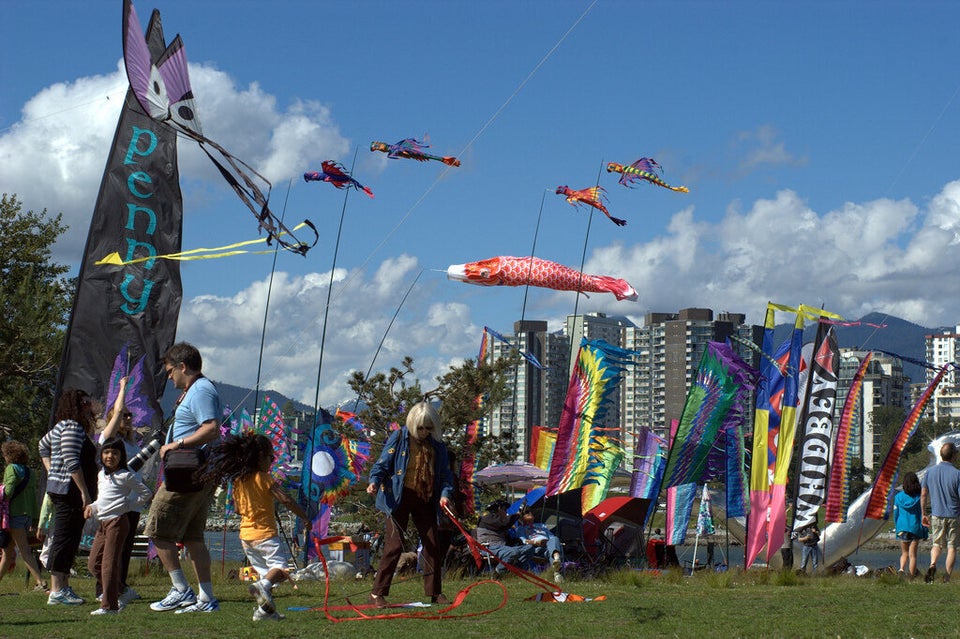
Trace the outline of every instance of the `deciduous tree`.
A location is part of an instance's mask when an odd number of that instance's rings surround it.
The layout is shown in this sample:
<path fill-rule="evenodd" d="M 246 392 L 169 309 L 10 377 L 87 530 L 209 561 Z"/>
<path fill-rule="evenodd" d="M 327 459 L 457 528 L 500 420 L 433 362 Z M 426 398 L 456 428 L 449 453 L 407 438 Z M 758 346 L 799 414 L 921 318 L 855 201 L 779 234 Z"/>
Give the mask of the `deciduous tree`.
<path fill-rule="evenodd" d="M 48 426 L 65 328 L 72 301 L 73 282 L 64 277 L 69 268 L 53 261 L 50 248 L 66 228 L 62 223 L 62 215 L 48 216 L 46 212 L 22 211 L 22 205 L 15 195 L 3 194 L 0 204 L 0 429 L 5 435 L 25 442 L 30 450 L 34 450 L 36 441 Z"/>

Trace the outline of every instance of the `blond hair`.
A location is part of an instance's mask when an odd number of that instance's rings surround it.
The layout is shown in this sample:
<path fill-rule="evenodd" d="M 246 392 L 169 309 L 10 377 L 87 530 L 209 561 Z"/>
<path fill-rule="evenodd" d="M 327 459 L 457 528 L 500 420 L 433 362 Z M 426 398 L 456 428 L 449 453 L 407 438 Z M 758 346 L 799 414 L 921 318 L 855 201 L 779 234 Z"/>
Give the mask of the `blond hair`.
<path fill-rule="evenodd" d="M 441 421 L 438 412 L 430 403 L 424 401 L 418 403 L 412 407 L 408 413 L 406 420 L 406 426 L 409 431 L 416 431 L 417 427 L 428 424 L 433 426 L 434 433 L 439 439 L 439 433 L 441 429 Z"/>

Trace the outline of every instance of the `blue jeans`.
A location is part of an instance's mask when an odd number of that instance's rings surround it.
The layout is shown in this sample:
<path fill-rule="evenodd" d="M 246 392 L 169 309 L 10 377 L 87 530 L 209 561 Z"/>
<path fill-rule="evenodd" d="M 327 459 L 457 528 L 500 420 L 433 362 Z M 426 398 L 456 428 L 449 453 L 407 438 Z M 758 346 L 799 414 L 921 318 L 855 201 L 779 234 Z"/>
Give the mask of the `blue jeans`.
<path fill-rule="evenodd" d="M 514 546 L 503 544 L 489 544 L 488 549 L 495 554 L 500 561 L 518 567 L 524 567 L 529 561 L 533 557 L 535 548 L 529 545 L 520 545 Z M 495 568 L 497 572 L 504 572 L 506 569 L 499 565 Z"/>
<path fill-rule="evenodd" d="M 549 562 L 551 562 L 555 552 L 560 554 L 561 562 L 563 561 L 563 556 L 562 545 L 558 537 L 554 535 L 550 535 L 547 539 L 546 544 L 542 546 L 531 546 L 534 550 L 533 556 L 545 559 Z"/>
<path fill-rule="evenodd" d="M 801 571 L 806 572 L 808 563 L 812 558 L 813 572 L 816 573 L 819 566 L 819 559 L 820 551 L 818 546 L 810 546 L 802 545 L 801 562 Z"/>

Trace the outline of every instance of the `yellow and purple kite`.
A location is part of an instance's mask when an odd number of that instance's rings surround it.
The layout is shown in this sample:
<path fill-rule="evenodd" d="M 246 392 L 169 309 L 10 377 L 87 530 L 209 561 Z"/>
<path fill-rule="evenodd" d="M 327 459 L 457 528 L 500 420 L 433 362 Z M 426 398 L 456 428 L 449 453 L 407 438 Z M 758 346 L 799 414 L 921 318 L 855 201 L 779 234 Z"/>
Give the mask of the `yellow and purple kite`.
<path fill-rule="evenodd" d="M 676 192 L 689 192 L 688 188 L 684 186 L 675 187 L 666 183 L 661 179 L 662 169 L 661 165 L 651 158 L 643 157 L 628 166 L 612 162 L 607 164 L 607 172 L 614 172 L 622 174 L 618 183 L 632 188 L 636 181 L 642 180 Z"/>

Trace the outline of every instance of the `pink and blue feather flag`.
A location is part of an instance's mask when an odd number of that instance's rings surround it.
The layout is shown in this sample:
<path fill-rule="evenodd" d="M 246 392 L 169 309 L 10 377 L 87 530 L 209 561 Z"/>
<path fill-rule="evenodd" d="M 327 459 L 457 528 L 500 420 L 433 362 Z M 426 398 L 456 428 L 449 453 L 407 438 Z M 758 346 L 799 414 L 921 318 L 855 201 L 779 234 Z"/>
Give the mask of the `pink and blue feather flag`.
<path fill-rule="evenodd" d="M 737 420 L 741 420 L 744 389 L 752 386 L 755 375 L 751 368 L 738 356 L 730 345 L 718 342 L 709 342 L 702 356 L 695 380 L 688 393 L 664 475 L 664 486 L 670 487 L 688 483 L 700 483 L 714 479 L 726 472 L 722 457 L 725 456 L 725 445 L 717 445 L 723 431 L 735 426 Z"/>

